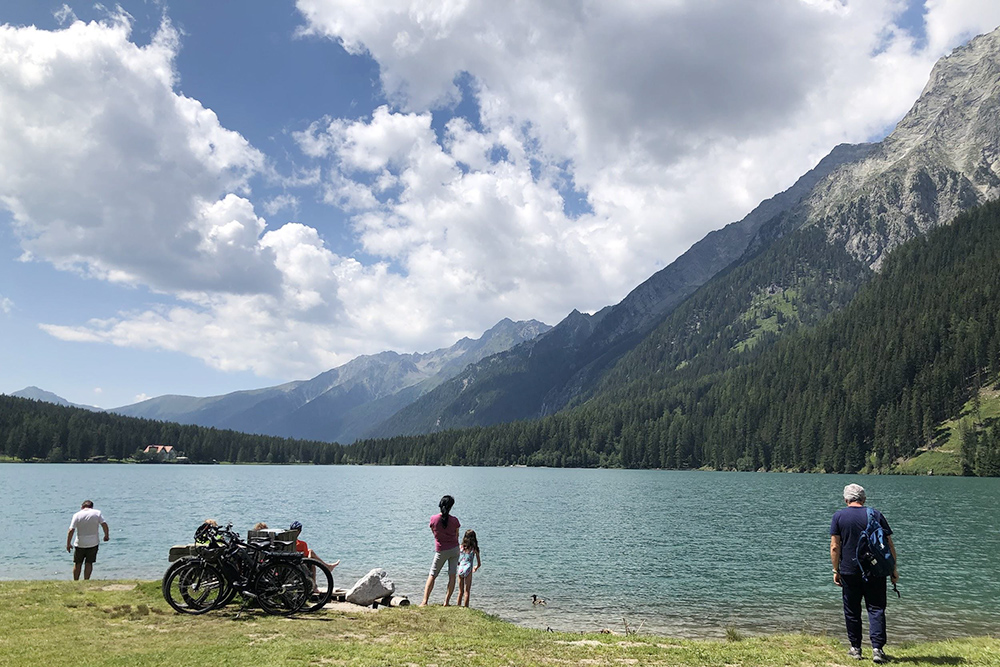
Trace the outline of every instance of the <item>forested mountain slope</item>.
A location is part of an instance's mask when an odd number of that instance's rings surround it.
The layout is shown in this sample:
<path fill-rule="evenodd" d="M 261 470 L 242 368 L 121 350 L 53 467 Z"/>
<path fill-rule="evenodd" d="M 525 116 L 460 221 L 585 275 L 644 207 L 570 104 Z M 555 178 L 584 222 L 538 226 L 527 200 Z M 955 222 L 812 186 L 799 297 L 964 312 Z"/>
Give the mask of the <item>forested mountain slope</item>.
<path fill-rule="evenodd" d="M 935 424 L 955 414 L 978 385 L 1000 373 L 1000 253 L 1000 204 L 994 203 L 961 216 L 954 225 L 935 230 L 929 238 L 913 240 L 888 257 L 882 273 L 861 291 L 849 307 L 814 328 L 777 342 L 748 364 L 730 358 L 729 371 L 713 374 L 711 357 L 672 374 L 665 368 L 671 363 L 669 329 L 665 327 L 621 363 L 594 403 L 606 410 L 615 405 L 635 408 L 650 401 L 667 412 L 646 427 L 655 431 L 665 426 L 678 433 L 692 426 L 697 434 L 693 449 L 681 445 L 682 438 L 665 438 L 675 446 L 671 456 L 668 443 L 658 443 L 660 463 L 697 463 L 720 467 L 856 470 L 866 466 L 883 467 L 933 440 Z M 656 464 L 648 442 L 623 453 L 623 465 Z M 650 374 L 632 372 L 658 363 L 662 372 Z"/>
<path fill-rule="evenodd" d="M 359 443 L 351 452 L 355 458 L 386 463 L 609 465 L 636 467 L 817 470 L 853 472 L 864 468 L 890 470 L 895 462 L 934 442 L 937 423 L 956 414 L 981 383 L 997 381 L 1000 363 L 1000 204 L 991 203 L 898 248 L 884 262 L 881 270 L 848 305 L 813 327 L 801 326 L 770 345 L 745 347 L 748 331 L 735 327 L 714 329 L 697 315 L 724 311 L 728 288 L 722 279 L 702 289 L 685 309 L 676 310 L 641 346 L 621 360 L 595 397 L 578 407 L 541 420 Z M 852 280 L 869 269 L 843 251 L 833 256 L 822 281 L 834 295 L 846 295 Z M 979 434 L 982 462 L 966 461 L 967 470 L 989 473 L 1000 455 L 1000 427 Z M 822 255 L 821 231 L 813 227 L 787 235 L 782 241 Z M 753 266 L 734 268 L 727 277 Z"/>

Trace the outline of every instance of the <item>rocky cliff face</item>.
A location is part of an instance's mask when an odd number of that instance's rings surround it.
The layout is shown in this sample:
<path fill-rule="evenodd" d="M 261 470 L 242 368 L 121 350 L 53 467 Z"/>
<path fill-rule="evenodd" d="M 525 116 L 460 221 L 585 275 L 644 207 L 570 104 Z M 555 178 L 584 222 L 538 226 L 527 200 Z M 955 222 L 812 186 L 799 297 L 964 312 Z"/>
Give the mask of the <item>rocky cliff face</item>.
<path fill-rule="evenodd" d="M 863 159 L 840 167 L 818 184 L 813 193 L 800 204 L 793 217 L 798 224 L 820 224 L 831 243 L 841 244 L 855 257 L 877 270 L 886 254 L 900 244 L 954 218 L 959 212 L 1000 196 L 1000 29 L 976 38 L 937 63 L 919 99 L 891 133 Z"/>

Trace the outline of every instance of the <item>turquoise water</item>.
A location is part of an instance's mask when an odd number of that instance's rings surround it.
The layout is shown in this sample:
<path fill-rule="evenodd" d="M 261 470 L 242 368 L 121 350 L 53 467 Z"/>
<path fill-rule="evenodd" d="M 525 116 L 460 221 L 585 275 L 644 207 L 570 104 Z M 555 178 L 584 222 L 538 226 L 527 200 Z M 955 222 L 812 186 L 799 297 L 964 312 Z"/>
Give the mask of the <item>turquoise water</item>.
<path fill-rule="evenodd" d="M 870 504 L 884 512 L 893 528 L 900 559 L 902 599 L 889 601 L 890 640 L 931 639 L 1000 632 L 1000 479 L 652 471 L 421 467 L 183 466 L 0 464 L 0 496 L 6 504 L 0 553 L 0 579 L 69 579 L 72 564 L 64 548 L 69 519 L 84 498 L 92 498 L 110 523 L 112 540 L 101 547 L 95 578 L 158 578 L 166 567 L 168 547 L 188 542 L 201 521 L 210 516 L 244 531 L 260 520 L 279 528 L 297 519 L 305 525 L 303 537 L 326 560 L 342 559 L 335 573 L 338 586 L 347 587 L 373 567 L 385 567 L 400 592 L 419 600 L 433 553 L 427 522 L 445 492 L 457 498 L 453 514 L 479 534 L 484 566 L 474 577 L 472 605 L 526 626 L 576 631 L 623 628 L 623 619 L 647 632 L 693 637 L 721 637 L 730 626 L 748 634 L 797 630 L 843 635 L 839 594 L 830 577 L 828 528 L 844 485 L 855 480 L 868 488 Z M 431 602 L 441 603 L 445 584 L 440 580 Z M 547 599 L 547 606 L 532 606 L 531 593 Z"/>

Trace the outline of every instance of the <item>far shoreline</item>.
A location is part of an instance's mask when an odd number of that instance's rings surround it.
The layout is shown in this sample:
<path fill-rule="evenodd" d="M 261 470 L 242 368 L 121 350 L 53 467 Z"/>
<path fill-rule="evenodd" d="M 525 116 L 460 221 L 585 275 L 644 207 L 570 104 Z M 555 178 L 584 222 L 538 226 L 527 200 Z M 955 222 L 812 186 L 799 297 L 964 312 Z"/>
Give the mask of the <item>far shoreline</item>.
<path fill-rule="evenodd" d="M 696 468 L 638 468 L 595 466 L 591 467 L 551 466 L 539 466 L 520 464 L 486 466 L 445 464 L 339 463 L 320 464 L 302 461 L 282 462 L 186 461 L 145 461 L 112 459 L 97 461 L 86 461 L 72 460 L 64 461 L 30 460 L 26 461 L 13 458 L 0 456 L 0 464 L 63 465 L 144 465 L 167 466 L 232 466 L 321 467 L 438 468 L 529 469 L 546 470 L 603 470 L 673 472 L 688 472 L 764 474 L 847 475 L 927 477 L 967 477 L 950 471 L 884 471 L 862 470 L 852 473 L 811 470 L 806 471 L 785 469 L 763 470 L 716 469 L 704 466 Z"/>

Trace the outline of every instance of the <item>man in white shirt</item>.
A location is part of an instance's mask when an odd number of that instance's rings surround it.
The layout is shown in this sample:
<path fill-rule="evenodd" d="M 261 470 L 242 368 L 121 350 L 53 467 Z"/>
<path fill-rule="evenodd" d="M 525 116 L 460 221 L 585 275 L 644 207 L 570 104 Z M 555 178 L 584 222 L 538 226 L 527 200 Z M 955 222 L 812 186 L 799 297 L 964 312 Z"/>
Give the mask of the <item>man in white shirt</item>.
<path fill-rule="evenodd" d="M 102 527 L 104 534 L 104 541 L 109 541 L 109 528 L 101 512 L 94 508 L 92 500 L 86 500 L 82 503 L 81 510 L 74 514 L 67 534 L 66 549 L 68 553 L 75 546 L 73 576 L 75 580 L 79 580 L 82 566 L 85 580 L 90 580 L 100 541 L 99 534 Z M 77 537 L 74 542 L 74 532 Z"/>

